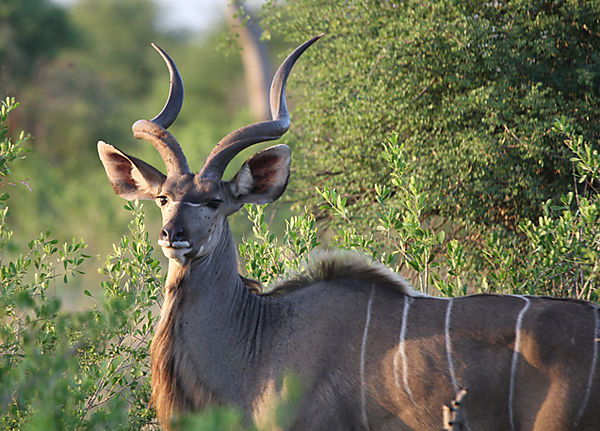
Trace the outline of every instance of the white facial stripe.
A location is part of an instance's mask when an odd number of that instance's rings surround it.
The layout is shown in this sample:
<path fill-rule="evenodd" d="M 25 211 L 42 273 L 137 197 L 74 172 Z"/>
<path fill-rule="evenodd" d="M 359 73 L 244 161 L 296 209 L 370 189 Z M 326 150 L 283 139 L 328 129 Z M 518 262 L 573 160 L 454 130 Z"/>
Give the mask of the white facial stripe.
<path fill-rule="evenodd" d="M 451 297 L 447 306 L 445 320 L 445 339 L 447 358 L 450 374 L 455 394 L 457 396 L 459 390 L 454 370 L 453 362 L 452 357 L 452 349 L 450 335 L 450 322 L 453 300 Z"/>
<path fill-rule="evenodd" d="M 524 315 L 530 306 L 530 301 L 527 297 L 521 296 L 517 296 L 525 301 L 525 304 L 519 313 L 517 319 L 515 331 L 515 343 L 511 365 L 511 371 L 509 393 L 509 415 L 511 430 L 515 431 L 513 406 L 514 400 L 514 390 L 517 367 L 518 362 L 521 338 L 521 333 L 522 323 Z"/>
<path fill-rule="evenodd" d="M 594 378 L 598 360 L 598 345 L 600 341 L 600 335 L 598 332 L 600 328 L 600 320 L 598 314 L 600 310 L 598 307 L 593 307 L 594 317 L 595 320 L 594 331 L 592 338 L 593 346 L 592 353 L 592 357 L 589 375 L 585 394 L 584 399 L 580 406 L 575 422 L 574 427 L 576 428 L 588 404 L 592 386 L 593 378 Z"/>
<path fill-rule="evenodd" d="M 368 430 L 368 420 L 366 406 L 366 399 L 365 376 L 365 363 L 366 347 L 371 316 L 371 310 L 375 289 L 375 287 L 372 287 L 367 307 L 367 311 L 362 341 L 360 360 L 360 368 L 361 390 L 361 411 L 363 424 Z"/>
<path fill-rule="evenodd" d="M 207 206 L 204 204 L 196 203 L 185 201 L 171 201 L 172 203 L 177 204 L 187 205 L 189 206 L 196 207 Z"/>

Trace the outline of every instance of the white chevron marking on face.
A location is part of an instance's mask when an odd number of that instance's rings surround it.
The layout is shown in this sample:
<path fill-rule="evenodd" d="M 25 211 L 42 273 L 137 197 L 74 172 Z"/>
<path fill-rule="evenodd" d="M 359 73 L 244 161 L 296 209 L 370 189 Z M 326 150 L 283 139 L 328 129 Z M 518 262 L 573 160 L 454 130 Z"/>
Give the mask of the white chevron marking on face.
<path fill-rule="evenodd" d="M 196 203 L 185 201 L 171 201 L 171 203 L 176 204 L 186 205 L 194 207 L 198 207 L 205 206 L 205 204 Z"/>

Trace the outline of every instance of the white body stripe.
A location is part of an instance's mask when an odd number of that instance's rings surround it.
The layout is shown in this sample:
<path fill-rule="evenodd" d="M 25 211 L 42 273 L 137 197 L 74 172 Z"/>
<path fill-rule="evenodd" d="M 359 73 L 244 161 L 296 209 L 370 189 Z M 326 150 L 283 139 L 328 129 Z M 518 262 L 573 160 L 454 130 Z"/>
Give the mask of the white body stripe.
<path fill-rule="evenodd" d="M 591 366 L 583 402 L 581 404 L 574 425 L 576 427 L 581 419 L 589 401 L 589 399 L 597 365 L 598 359 L 598 345 L 600 342 L 600 336 L 599 332 L 600 327 L 600 323 L 598 314 L 599 310 L 596 306 L 593 309 L 595 321 L 593 337 L 592 338 L 593 345 L 592 354 Z"/>
<path fill-rule="evenodd" d="M 530 301 L 527 297 L 521 296 L 517 296 L 525 301 L 525 304 L 519 313 L 517 319 L 515 331 L 515 344 L 511 364 L 511 370 L 509 392 L 509 417 L 511 428 L 514 431 L 515 428 L 514 423 L 514 414 L 513 410 L 514 396 L 515 382 L 521 338 L 521 331 L 523 318 L 530 305 Z"/>
<path fill-rule="evenodd" d="M 375 287 L 372 287 L 370 295 L 367 306 L 367 310 L 364 329 L 363 334 L 360 358 L 360 368 L 361 390 L 361 413 L 363 424 L 368 429 L 368 419 L 366 407 L 366 398 L 365 375 L 365 364 L 366 346 L 368 337 L 368 333 L 371 317 L 371 310 L 375 289 Z"/>
<path fill-rule="evenodd" d="M 447 357 L 448 365 L 451 379 L 453 386 L 455 396 L 458 394 L 459 390 L 454 370 L 453 362 L 452 357 L 452 351 L 450 335 L 450 322 L 453 299 L 451 298 L 448 303 L 446 310 L 445 323 L 445 342 Z"/>
<path fill-rule="evenodd" d="M 403 309 L 401 329 L 400 332 L 398 345 L 398 349 L 394 357 L 394 375 L 396 384 L 399 389 L 401 387 L 400 382 L 398 360 L 400 356 L 402 359 L 402 373 L 404 390 L 407 394 L 414 405 L 415 403 L 413 396 L 408 383 L 408 366 L 405 348 L 405 343 L 408 317 L 410 305 L 413 299 L 409 296 L 405 296 Z"/>

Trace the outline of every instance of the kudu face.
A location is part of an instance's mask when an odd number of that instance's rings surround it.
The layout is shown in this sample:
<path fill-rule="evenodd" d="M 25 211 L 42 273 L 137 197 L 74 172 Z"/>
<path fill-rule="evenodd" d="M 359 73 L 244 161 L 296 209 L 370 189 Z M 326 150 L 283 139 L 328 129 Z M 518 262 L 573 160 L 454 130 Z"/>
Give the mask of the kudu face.
<path fill-rule="evenodd" d="M 158 242 L 167 258 L 178 260 L 183 265 L 189 258 L 202 257 L 211 252 L 214 248 L 220 236 L 220 229 L 228 215 L 238 208 L 223 182 L 206 180 L 202 181 L 195 181 L 195 176 L 187 175 L 177 178 L 172 178 L 166 181 L 161 190 L 160 194 L 155 200 L 162 212 L 163 226 L 160 232 Z"/>
<path fill-rule="evenodd" d="M 287 78 L 294 63 L 305 50 L 321 36 L 321 34 L 298 47 L 282 64 L 274 76 L 271 88 L 270 101 L 273 120 L 253 124 L 234 131 L 221 140 L 209 155 L 202 169 L 196 173 L 191 173 L 181 147 L 167 129 L 177 117 L 183 103 L 183 84 L 175 64 L 165 52 L 153 45 L 163 58 L 169 69 L 171 85 L 169 97 L 161 113 L 151 120 L 138 120 L 132 127 L 135 137 L 152 143 L 160 153 L 166 165 L 166 175 L 143 161 L 124 153 L 112 146 L 103 142 L 98 143 L 99 155 L 115 193 L 126 199 L 153 199 L 162 210 L 163 223 L 158 242 L 166 256 L 184 265 L 192 260 L 209 255 L 218 244 L 226 218 L 246 203 L 264 204 L 272 202 L 284 192 L 288 181 L 291 151 L 286 145 L 273 146 L 256 154 L 246 161 L 231 181 L 223 181 L 222 177 L 227 164 L 243 149 L 256 143 L 277 139 L 289 128 L 290 120 L 285 101 L 285 87 Z"/>
<path fill-rule="evenodd" d="M 283 192 L 287 184 L 291 154 L 287 146 L 279 145 L 258 153 L 246 161 L 232 181 L 224 181 L 206 176 L 186 174 L 166 179 L 155 201 L 162 211 L 163 226 L 158 241 L 166 257 L 176 260 L 183 265 L 190 259 L 201 258 L 212 253 L 221 237 L 223 227 L 227 216 L 237 211 L 245 203 L 267 203 L 273 201 Z"/>

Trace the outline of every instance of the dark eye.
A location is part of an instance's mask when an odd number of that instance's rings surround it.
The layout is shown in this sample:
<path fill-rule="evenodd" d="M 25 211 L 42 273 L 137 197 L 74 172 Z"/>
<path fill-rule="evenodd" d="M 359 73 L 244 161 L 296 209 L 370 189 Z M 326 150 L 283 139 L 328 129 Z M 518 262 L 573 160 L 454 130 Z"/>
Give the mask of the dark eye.
<path fill-rule="evenodd" d="M 206 206 L 212 209 L 217 209 L 219 206 L 223 201 L 218 199 L 213 199 L 215 200 L 208 201 L 206 204 Z"/>
<path fill-rule="evenodd" d="M 156 199 L 157 205 L 162 206 L 166 205 L 168 201 L 168 198 L 165 196 L 158 196 Z"/>

